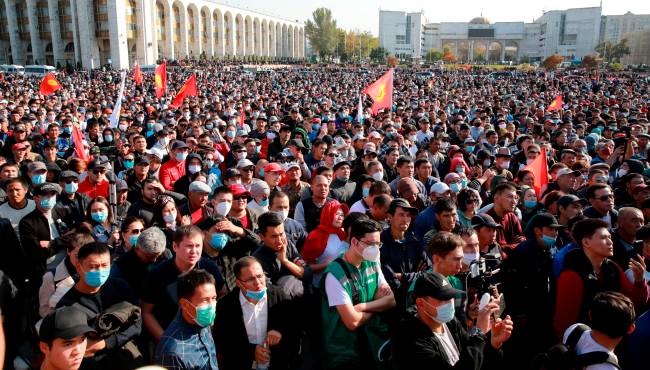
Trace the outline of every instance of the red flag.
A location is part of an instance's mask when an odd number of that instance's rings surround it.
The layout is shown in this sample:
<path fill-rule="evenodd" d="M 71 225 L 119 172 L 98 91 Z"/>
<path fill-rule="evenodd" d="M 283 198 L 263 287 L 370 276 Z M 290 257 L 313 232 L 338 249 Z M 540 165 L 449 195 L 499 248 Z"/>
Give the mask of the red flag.
<path fill-rule="evenodd" d="M 362 93 L 369 95 L 372 98 L 373 102 L 371 109 L 373 115 L 383 108 L 392 108 L 393 100 L 392 102 L 393 80 L 393 69 L 391 68 L 378 80 L 367 87 Z"/>
<path fill-rule="evenodd" d="M 166 73 L 166 62 L 161 63 L 163 64 L 158 65 L 155 69 L 155 87 L 156 97 L 159 98 L 165 94 L 167 86 Z"/>
<path fill-rule="evenodd" d="M 180 107 L 182 105 L 183 101 L 186 96 L 198 96 L 198 91 L 196 83 L 196 79 L 195 74 L 192 74 L 181 88 L 174 99 L 170 105 L 171 107 L 176 108 Z"/>
<path fill-rule="evenodd" d="M 239 123 L 241 128 L 243 128 L 245 123 L 245 113 L 243 104 L 242 104 L 240 112 L 240 121 Z"/>
<path fill-rule="evenodd" d="M 531 171 L 534 176 L 534 187 L 539 200 L 541 200 L 542 196 L 542 192 L 548 184 L 548 170 L 547 163 L 546 148 L 542 148 L 540 153 L 534 161 L 523 168 L 522 171 Z"/>
<path fill-rule="evenodd" d="M 555 97 L 555 98 L 551 103 L 547 109 L 547 111 L 554 111 L 562 109 L 563 104 L 563 100 L 561 95 L 559 95 Z"/>
<path fill-rule="evenodd" d="M 143 75 L 141 71 L 138 63 L 136 61 L 134 73 L 134 78 L 136 85 L 141 85 L 143 80 Z"/>
<path fill-rule="evenodd" d="M 62 88 L 62 87 L 58 82 L 55 77 L 54 74 L 50 73 L 51 74 L 46 75 L 42 81 L 40 85 L 40 93 L 43 95 L 48 95 L 52 94 L 58 90 Z"/>
<path fill-rule="evenodd" d="M 84 137 L 80 130 L 78 125 L 74 124 L 73 129 L 72 136 L 75 147 L 75 152 L 78 158 L 79 158 L 86 161 L 89 159 L 88 158 L 84 150 L 83 141 Z"/>

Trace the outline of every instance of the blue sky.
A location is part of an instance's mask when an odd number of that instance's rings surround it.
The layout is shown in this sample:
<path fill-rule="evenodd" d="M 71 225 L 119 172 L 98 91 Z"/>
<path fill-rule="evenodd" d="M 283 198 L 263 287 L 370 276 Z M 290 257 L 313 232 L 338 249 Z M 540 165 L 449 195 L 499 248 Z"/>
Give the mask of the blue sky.
<path fill-rule="evenodd" d="M 468 21 L 482 13 L 493 22 L 498 21 L 523 21 L 530 22 L 535 18 L 541 16 L 543 11 L 594 6 L 599 6 L 599 0 L 544 0 L 529 2 L 518 0 L 485 1 L 477 0 L 450 1 L 430 0 L 325 0 L 317 1 L 283 0 L 215 0 L 218 2 L 280 16 L 286 18 L 303 22 L 311 18 L 311 14 L 317 7 L 326 7 L 331 9 L 339 27 L 349 30 L 356 29 L 363 31 L 368 30 L 376 35 L 378 31 L 378 9 L 391 10 L 414 11 L 424 10 L 426 16 L 430 22 Z M 623 14 L 628 11 L 638 14 L 650 14 L 650 3 L 642 0 L 604 0 L 603 5 L 603 15 Z"/>

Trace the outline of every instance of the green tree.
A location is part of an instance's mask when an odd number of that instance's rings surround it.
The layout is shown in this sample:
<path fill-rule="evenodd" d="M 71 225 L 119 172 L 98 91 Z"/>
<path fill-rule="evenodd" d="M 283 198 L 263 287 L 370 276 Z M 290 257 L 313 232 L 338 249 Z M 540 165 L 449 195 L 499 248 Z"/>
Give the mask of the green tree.
<path fill-rule="evenodd" d="M 426 53 L 424 59 L 428 62 L 434 62 L 442 59 L 444 55 L 443 52 L 440 51 L 434 48 L 430 48 Z"/>
<path fill-rule="evenodd" d="M 321 60 L 328 58 L 334 55 L 337 43 L 337 29 L 336 22 L 332 17 L 331 9 L 326 8 L 317 8 L 312 14 L 313 20 L 307 20 L 305 27 L 305 32 L 313 49 L 321 58 Z"/>
<path fill-rule="evenodd" d="M 615 44 L 608 41 L 599 43 L 595 49 L 603 59 L 609 63 L 616 62 L 620 62 L 620 59 L 626 55 L 630 55 L 630 49 L 628 45 L 628 41 L 625 37 L 621 41 Z"/>
<path fill-rule="evenodd" d="M 385 48 L 381 47 L 374 47 L 370 52 L 370 58 L 375 61 L 383 63 L 386 59 L 386 58 L 389 54 L 389 53 Z"/>

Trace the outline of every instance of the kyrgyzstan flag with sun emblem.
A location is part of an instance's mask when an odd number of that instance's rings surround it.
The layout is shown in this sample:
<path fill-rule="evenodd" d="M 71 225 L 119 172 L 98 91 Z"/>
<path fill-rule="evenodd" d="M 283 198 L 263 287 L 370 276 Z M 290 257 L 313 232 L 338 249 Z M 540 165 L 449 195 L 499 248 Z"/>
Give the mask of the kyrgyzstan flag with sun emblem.
<path fill-rule="evenodd" d="M 177 108 L 181 106 L 185 97 L 189 96 L 196 97 L 198 93 L 195 74 L 192 74 L 181 88 L 176 96 L 170 105 L 170 107 Z"/>
<path fill-rule="evenodd" d="M 55 74 L 49 73 L 51 74 L 46 75 L 42 81 L 40 85 L 40 93 L 43 95 L 48 95 L 52 94 L 58 90 L 62 88 L 62 87 L 56 79 L 54 75 Z"/>
<path fill-rule="evenodd" d="M 375 82 L 368 86 L 362 93 L 369 95 L 373 101 L 371 108 L 373 115 L 377 114 L 378 111 L 383 108 L 392 108 L 393 100 L 392 102 L 393 82 L 393 69 L 391 68 L 380 78 Z"/>
<path fill-rule="evenodd" d="M 555 98 L 551 103 L 547 109 L 547 111 L 552 111 L 561 110 L 563 106 L 563 100 L 561 95 L 559 95 L 555 97 Z"/>
<path fill-rule="evenodd" d="M 167 86 L 166 73 L 166 61 L 161 64 L 155 67 L 155 89 L 156 97 L 159 98 L 165 94 Z"/>

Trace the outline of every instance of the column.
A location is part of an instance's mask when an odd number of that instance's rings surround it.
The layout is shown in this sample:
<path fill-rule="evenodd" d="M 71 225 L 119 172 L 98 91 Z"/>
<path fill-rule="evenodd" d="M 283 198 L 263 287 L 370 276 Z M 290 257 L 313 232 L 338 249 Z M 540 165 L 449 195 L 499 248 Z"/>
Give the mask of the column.
<path fill-rule="evenodd" d="M 98 47 L 95 32 L 95 23 L 93 11 L 93 4 L 91 0 L 70 1 L 71 6 L 76 6 L 77 10 L 78 22 L 79 51 L 82 68 L 88 70 L 96 68 L 100 66 L 100 60 Z M 123 15 L 126 9 L 122 9 Z M 114 4 L 115 0 L 111 0 Z M 116 61 L 113 61 L 114 66 Z"/>
<path fill-rule="evenodd" d="M 216 49 L 214 51 L 214 55 L 220 57 L 224 57 L 225 47 L 224 20 L 223 13 L 218 9 L 216 24 L 215 26 L 215 17 L 214 19 L 215 12 L 213 12 L 212 17 L 211 23 L 213 24 L 213 32 L 216 27 L 217 36 L 215 40 L 213 35 L 213 41 L 216 41 L 217 43 Z"/>
<path fill-rule="evenodd" d="M 178 58 L 185 58 L 189 55 L 188 40 L 187 33 L 188 35 L 187 24 L 187 18 L 186 9 L 181 8 L 179 12 L 180 20 L 180 50 L 178 50 Z"/>
<path fill-rule="evenodd" d="M 142 65 L 148 65 L 155 64 L 158 55 L 156 31 L 154 23 L 157 10 L 153 1 L 151 0 L 143 0 L 136 3 L 136 8 L 137 24 L 140 26 L 138 30 L 138 46 L 137 48 L 142 56 Z"/>
<path fill-rule="evenodd" d="M 505 59 L 505 50 L 506 52 L 505 48 L 506 42 L 505 40 L 503 41 L 502 42 L 501 53 L 501 57 L 500 61 L 504 61 Z"/>
<path fill-rule="evenodd" d="M 76 68 L 78 63 L 81 63 L 80 46 L 80 42 L 79 27 L 77 6 L 74 2 L 70 2 L 71 17 L 72 21 L 73 38 L 74 52 L 75 56 L 74 63 L 74 67 Z"/>
<path fill-rule="evenodd" d="M 204 51 L 206 55 L 206 57 L 211 58 L 215 55 L 214 50 L 214 21 L 212 12 L 208 10 L 206 21 L 207 22 L 206 27 L 206 47 Z"/>
<path fill-rule="evenodd" d="M 165 31 L 165 40 L 166 48 L 167 55 L 164 56 L 169 59 L 174 59 L 174 31 L 173 26 L 175 22 L 174 15 L 170 3 L 167 1 L 163 1 L 164 13 L 165 11 L 164 17 L 165 25 L 164 23 Z"/>
<path fill-rule="evenodd" d="M 469 46 L 468 56 L 469 62 L 473 62 L 474 60 L 474 41 L 470 41 L 468 42 Z"/>
<path fill-rule="evenodd" d="M 63 57 L 63 50 L 64 46 L 62 43 L 58 5 L 58 0 L 48 0 L 49 23 L 50 23 L 51 40 L 53 48 L 54 63 L 56 67 L 57 62 L 58 63 L 64 66 Z"/>
<path fill-rule="evenodd" d="M 118 69 L 129 69 L 129 63 L 127 39 L 126 8 L 126 3 L 121 0 L 108 0 L 108 23 L 110 32 L 109 33 L 111 59 L 113 68 Z"/>
<path fill-rule="evenodd" d="M 24 65 L 25 61 L 24 47 L 19 33 L 18 23 L 16 11 L 16 0 L 4 0 L 7 20 L 7 24 L 9 32 L 10 43 L 11 47 L 13 63 L 15 64 Z"/>
<path fill-rule="evenodd" d="M 37 12 L 36 1 L 34 0 L 26 0 L 26 5 L 25 9 L 27 13 L 29 21 L 29 28 L 34 64 L 45 64 L 44 49 L 42 45 L 39 29 L 39 21 Z"/>

